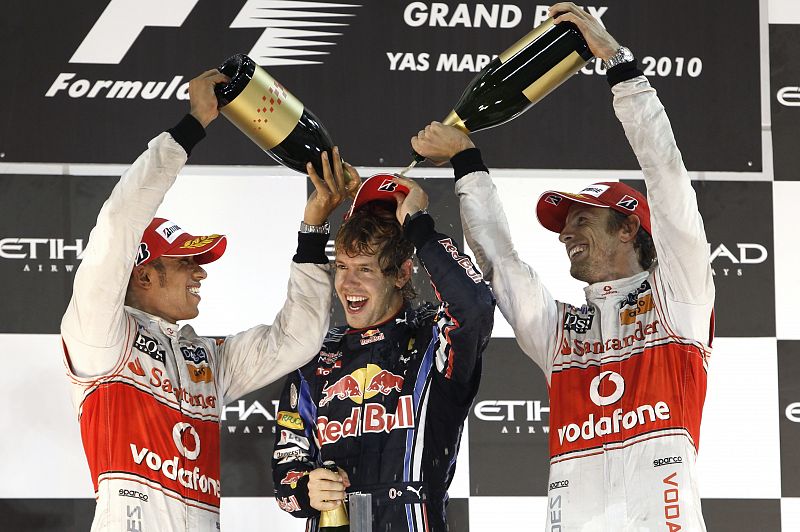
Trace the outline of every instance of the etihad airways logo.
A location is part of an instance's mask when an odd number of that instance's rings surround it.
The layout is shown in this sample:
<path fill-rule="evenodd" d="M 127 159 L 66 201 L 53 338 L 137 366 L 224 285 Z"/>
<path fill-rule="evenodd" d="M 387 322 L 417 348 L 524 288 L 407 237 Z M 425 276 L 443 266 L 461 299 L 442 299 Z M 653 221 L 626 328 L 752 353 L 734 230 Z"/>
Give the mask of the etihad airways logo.
<path fill-rule="evenodd" d="M 791 107 L 800 106 L 800 87 L 794 86 L 787 86 L 778 90 L 777 93 L 776 98 L 780 104 Z"/>
<path fill-rule="evenodd" d="M 276 0 L 247 0 L 238 14 L 229 24 L 230 29 L 264 28 L 248 54 L 261 66 L 312 64 L 322 63 L 310 58 L 328 54 L 324 49 L 336 44 L 331 39 L 341 35 L 340 29 L 349 25 L 344 21 L 353 16 L 353 9 L 361 6 L 356 4 L 321 2 L 313 0 L 296 1 Z M 146 28 L 154 27 L 181 28 L 197 4 L 199 0 L 111 0 L 105 9 L 71 57 L 69 63 L 110 64 L 119 64 Z"/>
<path fill-rule="evenodd" d="M 83 239 L 77 239 L 72 242 L 61 238 L 0 237 L 0 259 L 5 259 L 21 261 L 20 265 L 22 272 L 56 273 L 63 272 L 73 272 L 77 266 L 76 261 L 82 260 L 85 248 Z"/>
<path fill-rule="evenodd" d="M 587 419 L 581 423 L 570 423 L 558 428 L 558 435 L 561 446 L 566 442 L 573 443 L 581 439 L 590 441 L 596 438 L 620 433 L 624 430 L 629 430 L 662 420 L 670 420 L 670 408 L 664 401 L 659 401 L 655 405 L 643 404 L 627 412 L 621 408 L 614 409 L 610 416 L 595 417 L 591 412 Z M 623 397 L 625 389 L 625 380 L 620 374 L 610 371 L 604 371 L 590 382 L 589 397 L 594 404 L 600 407 L 604 407 L 617 403 Z M 607 386 L 601 386 L 604 381 L 611 383 Z M 613 384 L 613 390 L 608 388 Z"/>

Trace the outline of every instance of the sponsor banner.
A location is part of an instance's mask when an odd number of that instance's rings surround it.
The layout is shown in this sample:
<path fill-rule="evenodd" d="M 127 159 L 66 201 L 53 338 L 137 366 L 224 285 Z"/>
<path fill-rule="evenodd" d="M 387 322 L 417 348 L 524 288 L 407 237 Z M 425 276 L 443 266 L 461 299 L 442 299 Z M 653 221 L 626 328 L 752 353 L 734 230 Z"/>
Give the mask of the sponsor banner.
<path fill-rule="evenodd" d="M 795 315 L 796 302 L 800 300 L 800 283 L 797 283 L 796 272 L 796 266 L 800 261 L 800 248 L 794 244 L 796 237 L 796 230 L 797 206 L 795 198 L 800 197 L 800 180 L 777 182 L 773 183 L 774 228 L 775 242 L 775 271 L 776 293 L 776 334 L 778 339 L 800 339 L 800 322 Z"/>
<path fill-rule="evenodd" d="M 3 279 L 3 300 L 15 303 L 0 305 L 0 332 L 27 333 L 55 333 L 59 331 L 61 319 L 71 295 L 75 271 L 80 263 L 90 230 L 95 224 L 97 213 L 116 182 L 116 178 L 106 177 L 17 175 L 0 175 L 0 189 L 4 198 L 14 198 L 0 209 L 0 275 Z"/>
<path fill-rule="evenodd" d="M 775 338 L 719 338 L 715 340 L 713 353 L 709 361 L 707 392 L 703 413 L 697 465 L 700 495 L 705 498 L 779 498 L 781 473 L 779 421 L 776 412 L 778 408 L 778 372 Z"/>
<path fill-rule="evenodd" d="M 274 497 L 271 460 L 273 455 L 276 427 L 279 432 L 282 428 L 275 423 L 278 413 L 278 405 L 285 378 L 229 403 L 224 407 L 221 424 L 222 482 L 226 497 L 269 497 L 274 503 Z"/>
<path fill-rule="evenodd" d="M 409 162 L 409 138 L 431 120 L 445 118 L 477 71 L 545 19 L 548 3 L 485 3 L 376 0 L 362 3 L 310 2 L 291 10 L 271 0 L 238 0 L 220 3 L 195 1 L 87 0 L 77 12 L 59 1 L 41 4 L 12 0 L 6 11 L 15 15 L 19 28 L 0 53 L 7 70 L 26 73 L 24 80 L 0 87 L 0 99 L 13 102 L 18 115 L 0 127 L 6 161 L 106 163 L 130 162 L 146 140 L 175 123 L 188 109 L 188 80 L 237 52 L 248 53 L 319 117 L 353 164 L 402 168 Z M 698 3 L 691 0 L 651 3 L 609 0 L 585 7 L 608 27 L 620 42 L 628 43 L 665 101 L 689 169 L 707 171 L 759 171 L 761 166 L 759 91 L 753 84 L 729 82 L 733 73 L 736 79 L 757 80 L 759 75 L 759 1 L 737 0 L 735 8 L 720 0 Z M 579 168 L 636 169 L 636 162 L 613 115 L 602 63 L 593 61 L 529 113 L 508 124 L 476 136 L 492 167 Z M 219 119 L 192 161 L 202 164 L 263 164 L 272 161 L 225 119 Z M 355 81 L 329 91 L 316 81 L 342 77 Z M 706 139 L 719 137 L 719 131 L 738 131 L 710 150 Z M 726 14 L 726 24 L 708 24 L 722 9 Z M 70 135 L 52 124 L 70 124 Z M 32 10 L 47 10 L 48 17 L 37 17 Z"/>
<path fill-rule="evenodd" d="M 782 495 L 792 497 L 800 497 L 800 479 L 796 473 L 800 468 L 800 458 L 795 451 L 800 445 L 800 382 L 797 378 L 800 373 L 800 341 L 778 341 L 778 386 L 780 431 L 781 469 Z"/>
<path fill-rule="evenodd" d="M 783 23 L 769 25 L 770 61 L 770 83 L 771 91 L 770 104 L 772 116 L 772 135 L 774 174 L 776 180 L 800 180 L 800 150 L 797 150 L 797 140 L 800 135 L 800 67 L 796 59 L 800 51 L 800 25 Z"/>
<path fill-rule="evenodd" d="M 470 494 L 483 496 L 504 495 L 546 495 L 549 466 L 548 442 L 550 413 L 546 381 L 540 369 L 522 352 L 513 338 L 492 338 L 483 357 L 483 375 L 481 385 L 469 416 L 470 439 L 469 444 Z M 525 459 L 510 458 L 508 452 L 512 449 Z"/>
<path fill-rule="evenodd" d="M 751 529 L 755 526 L 759 530 L 770 530 L 774 531 L 783 530 L 793 530 L 793 528 L 781 527 L 781 499 L 705 499 L 701 501 L 703 515 L 707 530 L 721 530 L 729 531 Z"/>
<path fill-rule="evenodd" d="M 716 290 L 715 307 L 715 332 L 718 337 L 752 337 L 775 336 L 775 272 L 774 268 L 772 182 L 749 182 L 705 181 L 693 183 L 710 248 L 711 267 Z M 624 181 L 644 193 L 644 181 Z"/>

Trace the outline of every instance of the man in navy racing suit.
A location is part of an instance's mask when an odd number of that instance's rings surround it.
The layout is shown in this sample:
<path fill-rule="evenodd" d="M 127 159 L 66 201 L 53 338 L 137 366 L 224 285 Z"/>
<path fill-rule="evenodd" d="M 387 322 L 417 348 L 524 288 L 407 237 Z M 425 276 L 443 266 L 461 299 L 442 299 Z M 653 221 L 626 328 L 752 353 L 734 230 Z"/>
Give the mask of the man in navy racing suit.
<path fill-rule="evenodd" d="M 495 300 L 480 274 L 451 238 L 435 231 L 433 218 L 426 212 L 428 197 L 415 182 L 390 175 L 376 175 L 364 182 L 336 239 L 336 292 L 345 312 L 347 325 L 330 330 L 316 358 L 288 378 L 280 401 L 273 460 L 273 475 L 278 505 L 294 516 L 307 518 L 307 530 L 318 530 L 320 511 L 336 509 L 350 491 L 372 494 L 372 531 L 446 531 L 447 489 L 453 477 L 462 428 L 480 381 L 482 353 L 491 335 Z M 410 284 L 414 246 L 441 302 L 412 307 L 413 289 Z M 330 460 L 338 466 L 338 473 L 320 466 Z"/>
<path fill-rule="evenodd" d="M 619 182 L 596 183 L 576 193 L 549 191 L 541 195 L 535 210 L 542 226 L 558 234 L 571 263 L 570 274 L 586 284 L 586 304 L 574 306 L 553 299 L 534 270 L 517 256 L 498 192 L 470 138 L 456 129 L 434 122 L 411 141 L 415 151 L 437 162 L 452 161 L 465 235 L 523 351 L 545 372 L 550 396 L 550 475 L 546 530 L 608 531 L 705 530 L 695 465 L 713 331 L 714 288 L 709 260 L 709 249 L 696 198 L 662 105 L 628 49 L 620 46 L 597 20 L 572 3 L 558 3 L 549 9 L 556 22 L 572 21 L 585 37 L 594 55 L 605 61 L 614 99 L 614 108 L 640 164 L 648 190 L 647 197 Z"/>

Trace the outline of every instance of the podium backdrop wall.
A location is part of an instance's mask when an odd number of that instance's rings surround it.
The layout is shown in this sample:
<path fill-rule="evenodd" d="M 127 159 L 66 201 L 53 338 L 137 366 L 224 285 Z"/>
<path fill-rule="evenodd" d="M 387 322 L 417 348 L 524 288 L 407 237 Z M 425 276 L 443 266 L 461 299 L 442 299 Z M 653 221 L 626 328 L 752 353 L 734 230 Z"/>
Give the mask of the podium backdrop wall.
<path fill-rule="evenodd" d="M 320 116 L 347 159 L 366 174 L 397 170 L 409 162 L 409 138 L 431 120 L 444 118 L 467 82 L 490 58 L 531 29 L 546 13 L 547 4 L 366 0 L 360 4 L 263 0 L 85 0 L 78 10 L 71 2 L 6 0 L 3 19 L 0 148 L 0 398 L 5 405 L 0 416 L 0 511 L 4 530 L 45 531 L 88 530 L 94 507 L 93 492 L 64 372 L 58 328 L 87 239 L 99 209 L 124 168 L 145 148 L 148 140 L 177 122 L 188 109 L 186 82 L 234 53 L 246 52 Z M 696 191 L 707 230 L 717 291 L 717 335 L 711 360 L 699 458 L 700 490 L 709 531 L 800 530 L 800 326 L 795 266 L 800 260 L 795 231 L 800 181 L 800 5 L 794 0 L 608 0 L 585 7 L 598 15 L 618 40 L 633 49 L 666 107 Z M 305 178 L 275 164 L 222 118 L 214 122 L 159 211 L 196 233 L 226 232 L 230 240 L 225 258 L 209 266 L 196 331 L 222 337 L 261 322 L 269 324 L 284 301 L 289 262 L 308 189 Z M 555 236 L 536 224 L 533 202 L 545 188 L 576 190 L 593 181 L 620 179 L 640 187 L 641 173 L 614 114 L 601 64 L 593 62 L 525 115 L 506 125 L 474 135 L 503 197 L 519 254 L 540 272 L 555 298 L 581 303 L 582 284 L 568 278 L 568 261 Z M 483 381 L 469 418 L 450 496 L 451 531 L 538 530 L 545 523 L 549 408 L 545 381 L 539 369 L 522 354 L 500 313 L 486 354 Z M 282 512 L 274 501 L 269 467 L 280 382 L 228 404 L 222 428 L 222 523 L 226 531 L 302 530 L 302 522 Z M 450 169 L 424 166 L 411 172 L 429 193 L 439 228 L 463 241 Z M 422 271 L 415 281 L 431 299 Z"/>

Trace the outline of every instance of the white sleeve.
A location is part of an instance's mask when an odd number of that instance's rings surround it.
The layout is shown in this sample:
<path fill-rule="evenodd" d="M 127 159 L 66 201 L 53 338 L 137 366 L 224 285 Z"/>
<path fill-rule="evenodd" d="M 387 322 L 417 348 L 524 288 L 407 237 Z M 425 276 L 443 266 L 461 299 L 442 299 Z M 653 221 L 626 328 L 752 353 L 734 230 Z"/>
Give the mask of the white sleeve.
<path fill-rule="evenodd" d="M 79 377 L 101 376 L 113 368 L 122 354 L 127 325 L 124 309 L 125 295 L 141 237 L 187 159 L 186 151 L 166 132 L 150 141 L 148 148 L 122 176 L 99 212 L 96 225 L 91 232 L 80 266 L 76 272 L 72 296 L 61 324 L 61 334 L 67 349 L 71 370 Z"/>
<path fill-rule="evenodd" d="M 333 283 L 331 266 L 327 264 L 291 263 L 286 301 L 271 326 L 260 325 L 225 339 L 219 351 L 223 377 L 223 397 L 226 404 L 245 394 L 267 385 L 305 364 L 319 352 L 329 325 Z"/>
<path fill-rule="evenodd" d="M 613 86 L 615 112 L 635 153 L 645 178 L 651 215 L 651 226 L 660 271 L 670 292 L 669 297 L 677 302 L 696 305 L 713 305 L 714 288 L 709 258 L 709 248 L 703 222 L 698 209 L 696 197 L 676 143 L 668 117 L 655 91 L 643 75 Z"/>
<path fill-rule="evenodd" d="M 487 172 L 479 171 L 461 177 L 456 183 L 456 192 L 459 198 L 462 223 L 466 239 L 485 278 L 490 284 L 497 301 L 497 306 L 514 330 L 517 341 L 524 352 L 540 366 L 549 380 L 558 329 L 558 315 L 557 304 L 532 268 L 520 259 L 514 248 L 507 220 L 495 186 Z"/>

